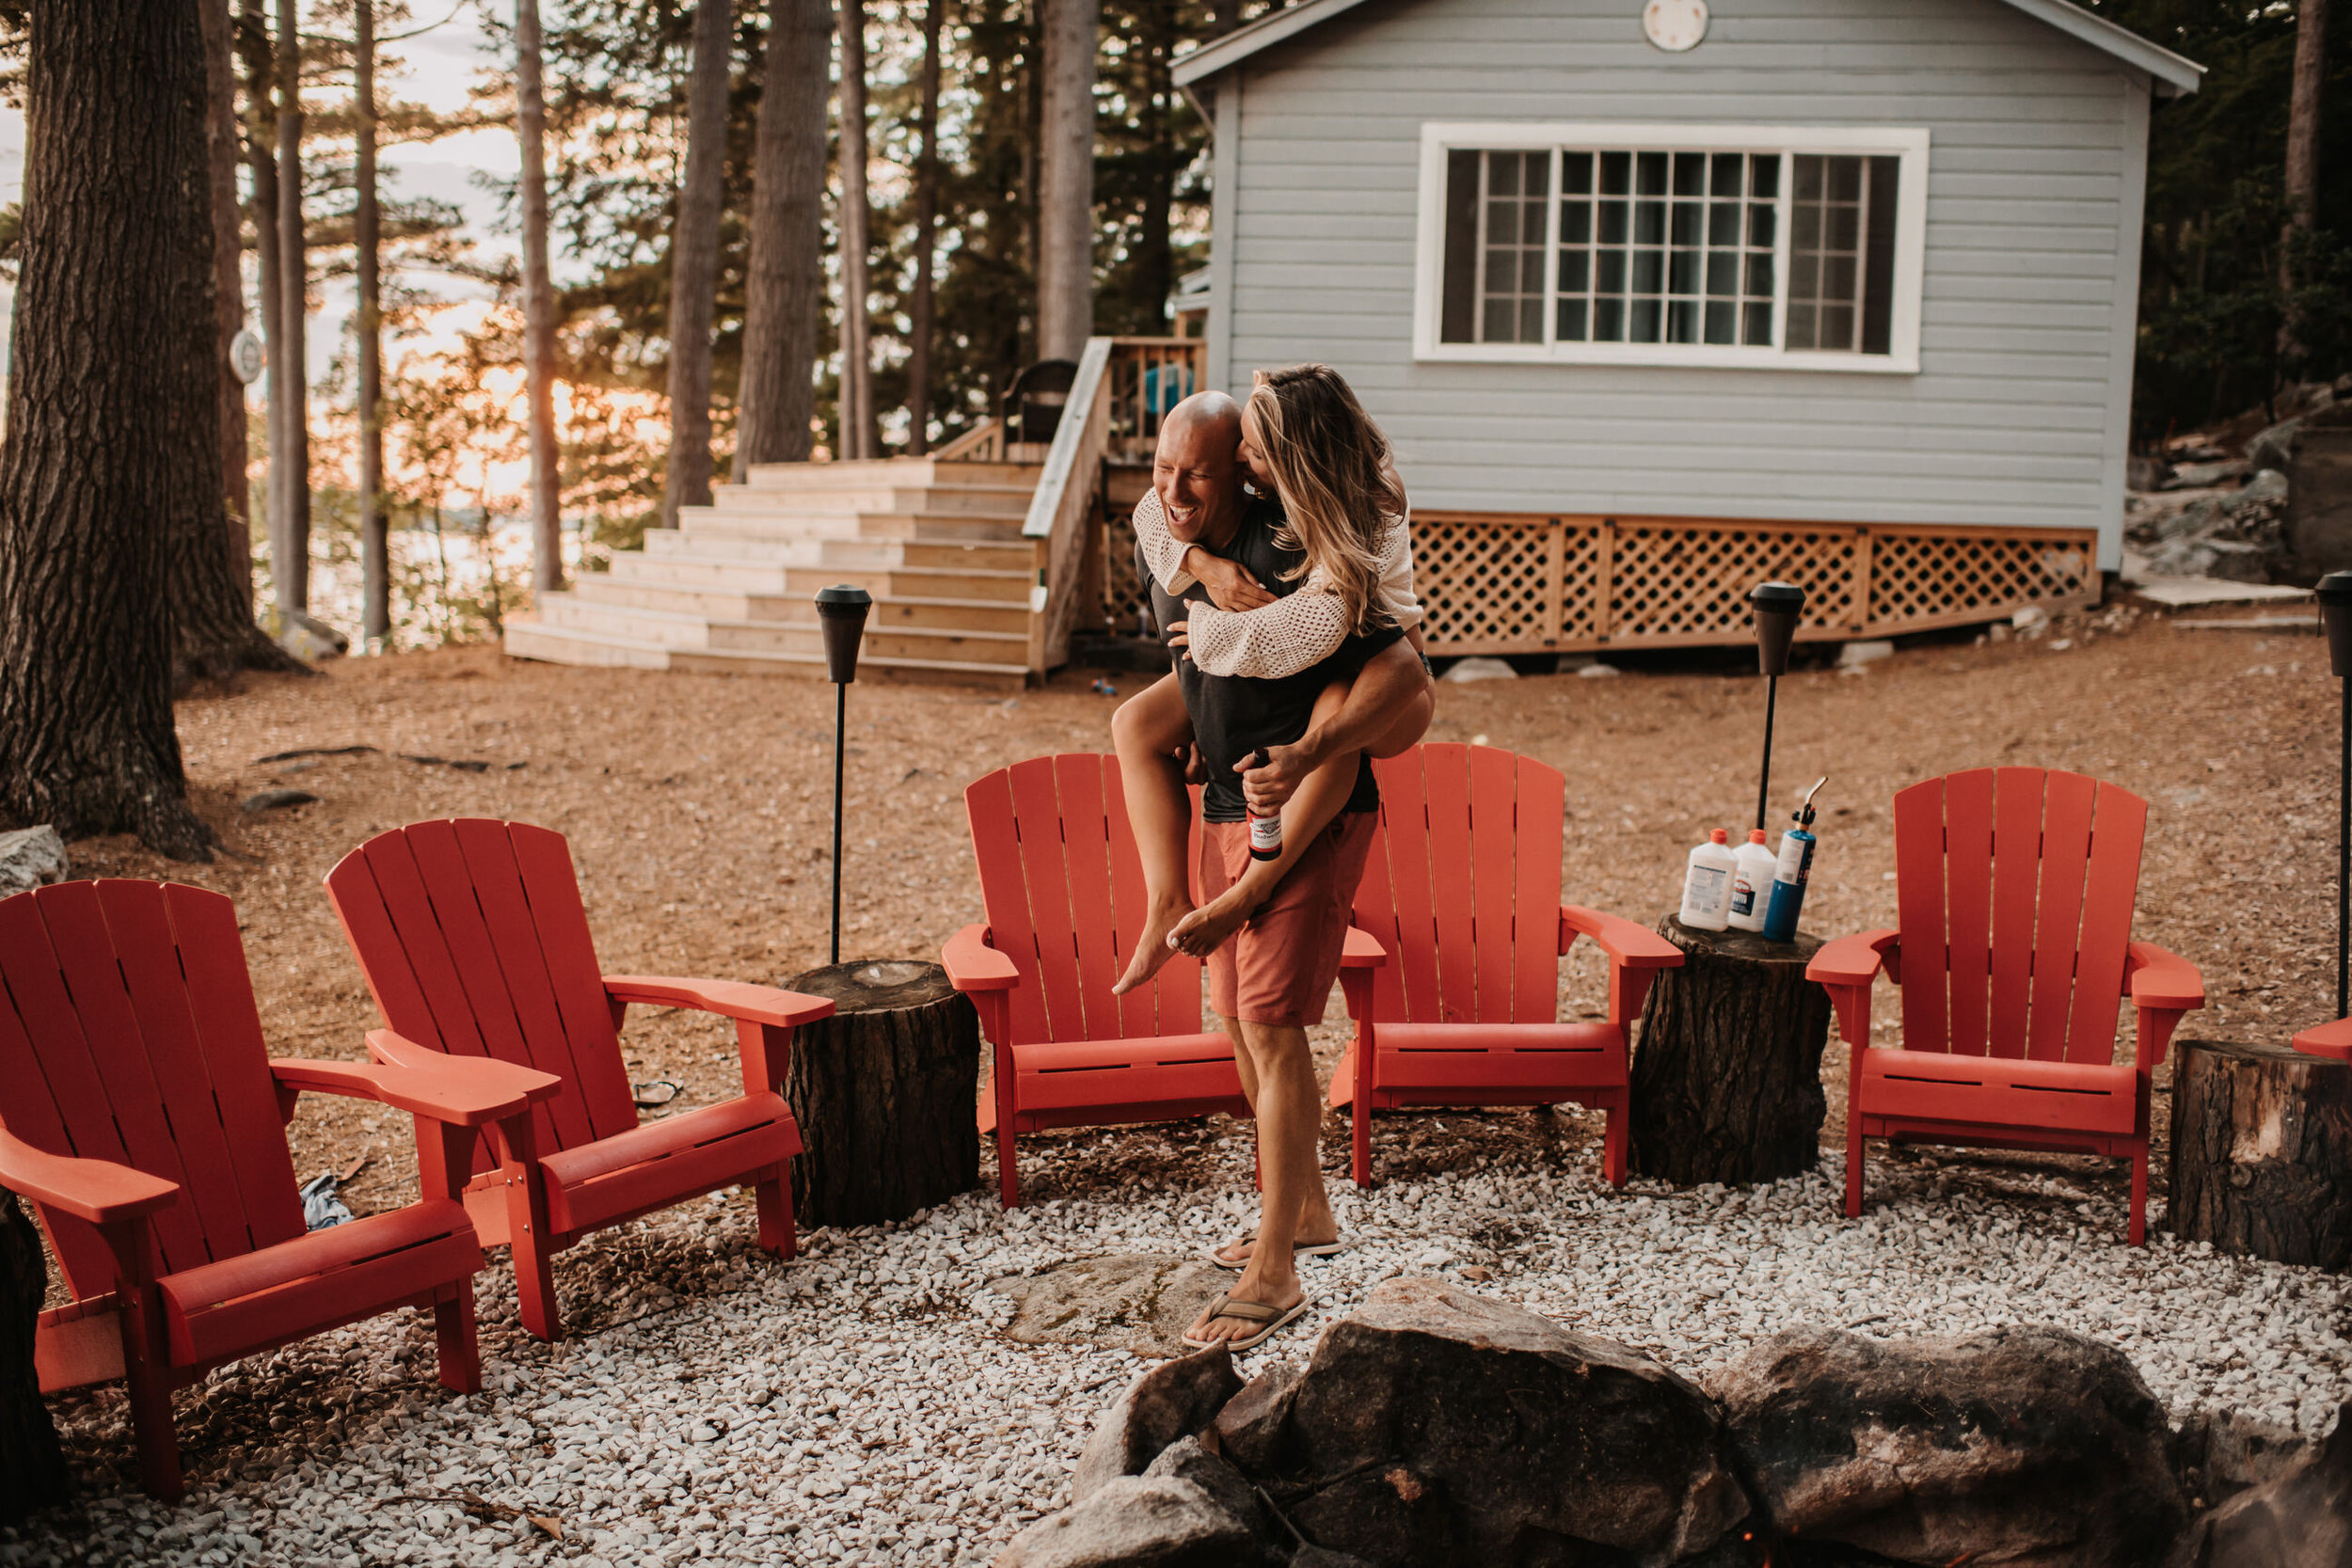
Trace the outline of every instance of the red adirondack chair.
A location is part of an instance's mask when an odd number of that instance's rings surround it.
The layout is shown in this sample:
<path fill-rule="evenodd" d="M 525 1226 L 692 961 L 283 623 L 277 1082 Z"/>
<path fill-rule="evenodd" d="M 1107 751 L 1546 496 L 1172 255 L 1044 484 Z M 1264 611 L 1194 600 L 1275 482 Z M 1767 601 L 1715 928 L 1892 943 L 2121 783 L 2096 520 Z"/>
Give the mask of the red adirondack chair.
<path fill-rule="evenodd" d="M 1115 756 L 1081 752 L 1034 759 L 985 775 L 964 792 L 988 923 L 966 927 L 946 943 L 942 958 L 954 986 L 973 996 L 993 1052 L 993 1081 L 980 1107 L 981 1131 L 996 1133 L 1003 1204 L 1018 1204 L 1016 1137 L 1050 1128 L 1172 1120 L 1216 1112 L 1248 1117 L 1229 1038 L 1201 1029 L 1200 962 L 1182 955 L 1173 956 L 1150 985 L 1120 997 L 1110 994 L 1144 922 L 1144 887 Z M 1376 955 L 1352 951 L 1348 962 L 1359 968 L 1378 962 Z"/>
<path fill-rule="evenodd" d="M 0 1186 L 32 1200 L 74 1300 L 37 1319 L 35 1360 L 44 1392 L 125 1378 L 143 1486 L 166 1499 L 183 1492 L 169 1395 L 221 1364 L 407 1305 L 434 1312 L 442 1384 L 463 1393 L 480 1387 L 471 1277 L 484 1261 L 475 1228 L 453 1195 L 471 1165 L 475 1128 L 521 1117 L 528 1103 L 554 1092 L 553 1078 L 500 1064 L 443 1063 L 434 1069 L 268 1058 L 231 903 L 220 895 L 183 885 L 115 879 L 42 887 L 0 905 Z M 366 1098 L 416 1114 L 421 1197 L 417 1204 L 309 1233 L 283 1126 L 302 1091 Z"/>
<path fill-rule="evenodd" d="M 1353 1108 L 1353 1179 L 1371 1185 L 1371 1109 L 1418 1106 L 1579 1103 L 1606 1112 L 1603 1174 L 1614 1185 L 1625 1180 L 1629 1085 L 1628 1031 L 1658 970 L 1683 962 L 1677 947 L 1634 922 L 1561 902 L 1565 783 L 1561 773 L 1534 760 L 1489 747 L 1429 742 L 1376 764 L 1382 820 L 1354 906 L 1354 924 L 1389 952 L 1389 961 L 1372 976 L 1370 1004 L 1332 1080 L 1332 1106 Z M 1610 958 L 1609 1005 L 1604 1022 L 1561 1023 L 1557 1018 L 1558 964 L 1579 934 L 1592 938 Z"/>
<path fill-rule="evenodd" d="M 2084 1152 L 2132 1161 L 2129 1243 L 2144 1242 L 2151 1078 L 2184 1011 L 2203 1006 L 2202 980 L 2193 964 L 2152 943 L 2128 940 L 2148 808 L 2143 800 L 2113 784 L 2065 771 L 2004 767 L 1954 773 L 1908 787 L 1894 798 L 1899 927 L 1843 937 L 1820 950 L 1806 973 L 1830 990 L 1851 1053 L 1846 1214 L 1861 1213 L 1866 1136 L 1931 1143 Z M 1870 990 L 1882 967 L 1901 987 L 1901 1048 L 1871 1045 Z M 2127 993 L 2137 1013 L 2134 1062 L 2113 1062 L 2118 1008 Z"/>
<path fill-rule="evenodd" d="M 404 1064 L 485 1055 L 554 1073 L 562 1088 L 524 1122 L 500 1128 L 504 1161 L 483 1157 L 463 1196 L 485 1244 L 511 1243 L 523 1324 L 543 1340 L 560 1337 L 561 1322 L 551 1258 L 591 1233 L 735 1183 L 755 1183 L 759 1245 L 790 1259 L 795 1240 L 786 1162 L 803 1150 L 797 1125 L 781 1092 L 793 1028 L 833 1013 L 832 1001 L 742 982 L 601 974 L 564 837 L 528 824 L 461 818 L 420 823 L 382 833 L 344 857 L 326 879 L 330 898 L 389 1030 L 368 1037 L 378 1058 Z M 707 1011 L 737 1022 L 744 1095 L 640 1126 L 616 1032 L 631 1002 Z"/>

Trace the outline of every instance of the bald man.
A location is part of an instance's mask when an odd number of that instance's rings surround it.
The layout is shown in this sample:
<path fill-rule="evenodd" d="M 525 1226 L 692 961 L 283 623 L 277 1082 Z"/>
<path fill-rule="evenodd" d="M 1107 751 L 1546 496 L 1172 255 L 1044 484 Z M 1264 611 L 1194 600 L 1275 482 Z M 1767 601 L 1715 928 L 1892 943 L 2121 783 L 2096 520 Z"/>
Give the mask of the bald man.
<path fill-rule="evenodd" d="M 1378 794 L 1369 763 L 1359 757 L 1345 805 L 1285 871 L 1274 891 L 1208 957 L 1212 1002 L 1232 1041 L 1243 1088 L 1256 1114 L 1263 1189 L 1257 1233 L 1214 1254 L 1241 1276 L 1190 1328 L 1188 1342 L 1249 1347 L 1303 1312 L 1309 1305 L 1294 1263 L 1294 1247 L 1331 1247 L 1338 1236 L 1318 1163 L 1322 1101 L 1305 1030 L 1321 1020 L 1338 968 L 1377 816 Z M 1391 722 L 1397 692 L 1425 689 L 1422 663 L 1393 628 L 1349 639 L 1326 660 L 1295 674 L 1273 679 L 1207 675 L 1181 657 L 1174 675 L 1205 774 L 1201 880 L 1213 899 L 1250 863 L 1245 802 L 1274 811 L 1307 768 L 1281 761 L 1309 752 L 1343 758 Z M 1301 553 L 1279 542 L 1280 508 L 1242 489 L 1240 408 L 1221 391 L 1189 397 L 1164 419 L 1155 452 L 1153 489 L 1173 538 L 1241 566 L 1267 596 L 1288 594 L 1303 579 Z M 1165 960 L 1167 937 L 1192 909 L 1184 858 L 1190 816 L 1184 771 L 1158 720 L 1170 697 L 1165 681 L 1123 706 L 1114 720 L 1131 822 L 1154 899 L 1124 990 L 1142 981 Z M 1138 560 L 1159 626 L 1176 632 L 1209 589 L 1197 581 L 1174 597 Z M 1306 746 L 1317 699 L 1333 682 L 1354 680 L 1358 689 Z M 1278 765 L 1248 774 L 1240 768 L 1262 748 Z"/>

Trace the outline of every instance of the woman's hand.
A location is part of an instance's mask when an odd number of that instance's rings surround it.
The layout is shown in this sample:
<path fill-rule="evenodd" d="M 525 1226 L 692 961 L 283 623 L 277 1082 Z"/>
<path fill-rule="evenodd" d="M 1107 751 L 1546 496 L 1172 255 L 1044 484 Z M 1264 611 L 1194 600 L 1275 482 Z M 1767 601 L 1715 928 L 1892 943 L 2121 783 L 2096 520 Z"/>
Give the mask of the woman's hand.
<path fill-rule="evenodd" d="M 1179 658 L 1189 659 L 1188 643 L 1188 621 L 1179 621 L 1169 625 L 1166 631 L 1164 641 L 1167 646 L 1175 652 Z"/>
<path fill-rule="evenodd" d="M 1183 567 L 1207 589 L 1212 605 L 1229 612 L 1243 612 L 1275 602 L 1276 596 L 1262 586 L 1247 569 L 1232 561 L 1192 546 L 1183 559 Z"/>

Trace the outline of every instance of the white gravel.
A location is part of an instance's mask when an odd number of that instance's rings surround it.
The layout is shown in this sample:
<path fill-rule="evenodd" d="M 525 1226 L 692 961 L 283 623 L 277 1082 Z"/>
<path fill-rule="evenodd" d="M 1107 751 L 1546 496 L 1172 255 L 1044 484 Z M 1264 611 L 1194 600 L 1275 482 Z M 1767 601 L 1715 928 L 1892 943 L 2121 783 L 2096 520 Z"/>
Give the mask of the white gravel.
<path fill-rule="evenodd" d="M 1215 1194 L 1090 1180 L 1103 1133 L 1024 1145 L 1028 1189 L 1087 1193 L 1005 1214 L 980 1192 L 888 1231 L 818 1232 L 798 1263 L 781 1267 L 752 1247 L 749 1194 L 690 1207 L 567 1254 L 557 1275 L 580 1335 L 548 1348 L 516 1332 L 502 1252 L 479 1280 L 487 1388 L 471 1399 L 445 1395 L 433 1381 L 429 1322 L 403 1313 L 218 1372 L 179 1405 L 192 1489 L 183 1507 L 161 1508 L 135 1491 L 120 1394 L 100 1390 L 57 1403 L 83 1497 L 0 1539 L 0 1563 L 675 1563 L 692 1557 L 756 1562 L 982 1563 L 1020 1528 L 1064 1500 L 1068 1475 L 1094 1418 L 1140 1363 L 1124 1352 L 1015 1344 L 995 1337 L 1011 1307 L 984 1280 L 1079 1255 L 1184 1249 L 1246 1228 L 1251 1209 L 1246 1133 L 1217 1146 L 1225 1184 Z M 1810 1320 L 1890 1337 L 2041 1321 L 2115 1338 L 2177 1418 L 2206 1405 L 2319 1433 L 2352 1386 L 2345 1281 L 2320 1272 L 2225 1258 L 2156 1233 L 2141 1252 L 2122 1246 L 2120 1204 L 2059 1173 L 2020 1166 L 1874 1164 L 1870 1212 L 1843 1221 L 1827 1155 L 1822 1174 L 1755 1189 L 1602 1188 L 1589 1161 L 1487 1165 L 1359 1195 L 1340 1181 L 1333 1194 L 1353 1250 L 1306 1269 L 1322 1310 L 1244 1362 L 1301 1354 L 1381 1277 L 1436 1272 L 1645 1350 L 1701 1380 L 1761 1336 Z M 518 1516 L 469 1513 L 466 1497 L 560 1521 L 561 1544 Z"/>

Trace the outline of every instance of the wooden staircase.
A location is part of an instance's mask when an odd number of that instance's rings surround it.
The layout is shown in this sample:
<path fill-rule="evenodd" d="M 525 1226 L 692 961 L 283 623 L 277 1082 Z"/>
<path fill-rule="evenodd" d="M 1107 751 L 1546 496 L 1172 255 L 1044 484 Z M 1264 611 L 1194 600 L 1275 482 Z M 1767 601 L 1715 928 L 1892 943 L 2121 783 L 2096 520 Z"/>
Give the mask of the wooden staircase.
<path fill-rule="evenodd" d="M 678 529 L 649 531 L 643 550 L 615 554 L 610 572 L 583 574 L 569 592 L 542 595 L 537 621 L 510 623 L 504 641 L 508 654 L 568 664 L 608 664 L 699 672 L 823 676 L 826 665 L 812 595 L 835 583 L 865 587 L 875 598 L 860 661 L 860 674 L 1022 687 L 1032 666 L 1032 594 L 1043 559 L 1043 544 L 1022 533 L 1042 466 L 933 457 L 755 466 L 747 484 L 718 486 L 713 506 L 684 508 Z"/>

